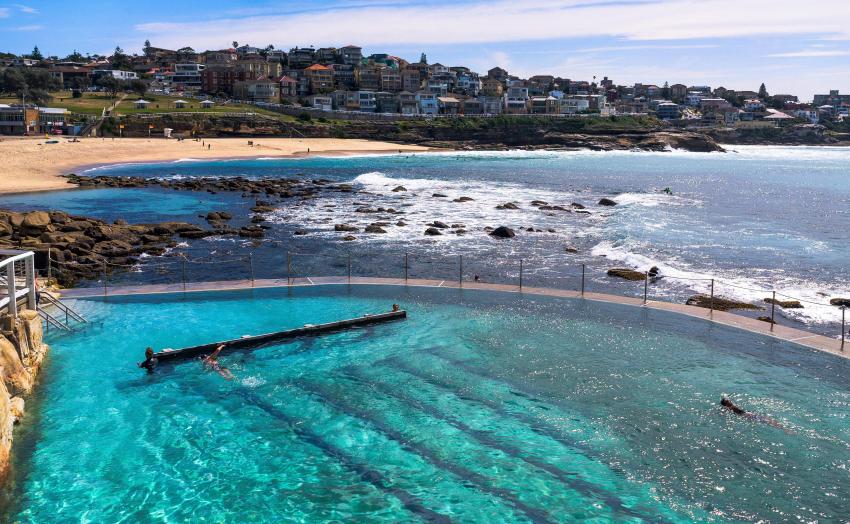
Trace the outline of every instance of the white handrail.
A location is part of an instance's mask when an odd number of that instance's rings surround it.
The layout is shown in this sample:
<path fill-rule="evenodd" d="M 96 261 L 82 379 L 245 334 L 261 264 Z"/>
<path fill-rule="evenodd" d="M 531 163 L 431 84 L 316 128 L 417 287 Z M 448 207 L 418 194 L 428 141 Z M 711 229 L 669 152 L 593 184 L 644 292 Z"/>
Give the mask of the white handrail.
<path fill-rule="evenodd" d="M 7 298 L 0 299 L 0 307 L 5 305 L 10 316 L 16 319 L 18 314 L 17 303 L 18 298 L 25 295 L 27 299 L 27 307 L 33 310 L 37 307 L 35 277 L 34 253 L 30 251 L 10 250 L 0 249 L 0 256 L 9 255 L 0 261 L 0 275 L 5 276 Z M 14 268 L 19 261 L 24 263 L 25 286 L 19 290 L 17 286 L 17 280 Z"/>

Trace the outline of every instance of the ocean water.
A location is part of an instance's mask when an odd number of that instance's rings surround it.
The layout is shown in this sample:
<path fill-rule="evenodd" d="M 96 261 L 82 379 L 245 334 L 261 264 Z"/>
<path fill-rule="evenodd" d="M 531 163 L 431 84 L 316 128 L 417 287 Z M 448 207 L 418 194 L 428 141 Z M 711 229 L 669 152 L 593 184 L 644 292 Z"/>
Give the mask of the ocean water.
<path fill-rule="evenodd" d="M 777 310 L 778 321 L 838 336 L 839 310 L 827 304 L 830 298 L 850 295 L 850 149 L 815 147 L 729 146 L 729 153 L 647 152 L 479 152 L 217 161 L 192 161 L 103 167 L 92 173 L 157 177 L 233 176 L 322 178 L 354 184 L 364 191 L 356 194 L 338 193 L 313 201 L 284 204 L 268 218 L 272 227 L 264 241 L 215 237 L 183 244 L 185 253 L 204 262 L 188 268 L 192 280 L 248 277 L 250 252 L 256 277 L 346 274 L 349 254 L 354 276 L 403 276 L 406 254 L 409 276 L 450 279 L 480 277 L 486 281 L 517 282 L 522 259 L 524 284 L 578 289 L 582 263 L 587 266 L 587 289 L 642 296 L 644 283 L 628 283 L 605 276 L 607 268 L 627 266 L 643 271 L 657 265 L 663 278 L 649 286 L 650 297 L 678 301 L 709 290 L 712 277 L 717 295 L 761 303 L 775 290 L 781 299 L 803 299 L 804 309 Z M 94 190 L 0 197 L 0 207 L 71 207 L 81 213 L 129 220 L 192 219 L 211 210 L 228 209 L 243 217 L 252 203 L 234 195 L 143 190 Z M 183 271 L 174 253 L 146 261 L 130 273 L 111 275 L 110 282 L 177 282 Z M 390 222 L 385 235 L 356 234 L 357 241 L 345 243 L 333 224 L 350 223 L 362 228 L 375 221 Z M 425 237 L 422 232 L 434 220 L 463 226 L 468 234 Z M 574 202 L 587 206 L 587 214 L 540 210 L 530 204 L 534 199 L 565 207 Z M 516 229 L 517 237 L 508 241 L 490 238 L 484 228 L 502 225 Z M 360 206 L 395 208 L 401 215 L 354 213 Z M 614 208 L 595 205 L 602 196 L 619 202 Z M 496 205 L 513 202 L 519 210 L 497 210 Z M 452 201 L 462 195 L 474 200 L 462 203 Z M 567 246 L 578 248 L 578 253 L 565 252 Z M 408 191 L 392 192 L 400 184 Z M 407 226 L 394 225 L 400 218 Z"/>
<path fill-rule="evenodd" d="M 17 429 L 12 483 L 4 492 L 3 522 L 352 522 L 452 521 L 461 522 L 838 522 L 847 517 L 850 457 L 850 368 L 847 361 L 768 338 L 668 313 L 618 305 L 477 291 L 369 286 L 324 286 L 308 288 L 126 297 L 74 302 L 92 322 L 82 331 L 49 340 L 54 347 L 23 425 Z M 225 355 L 220 359 L 236 377 L 232 382 L 203 369 L 197 361 L 163 366 L 150 376 L 135 367 L 145 346 L 180 347 L 387 310 L 396 301 L 410 312 L 407 320 Z M 724 412 L 717 404 L 725 394 L 749 411 L 777 420 L 781 427 Z"/>

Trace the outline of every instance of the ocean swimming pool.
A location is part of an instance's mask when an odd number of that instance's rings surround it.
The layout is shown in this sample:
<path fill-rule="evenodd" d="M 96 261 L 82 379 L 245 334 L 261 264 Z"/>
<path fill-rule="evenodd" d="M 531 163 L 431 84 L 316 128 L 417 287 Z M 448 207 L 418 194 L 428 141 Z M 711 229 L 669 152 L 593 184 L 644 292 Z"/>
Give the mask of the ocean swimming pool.
<path fill-rule="evenodd" d="M 375 286 L 320 286 L 303 288 L 122 297 L 75 302 L 93 323 L 79 333 L 50 340 L 54 348 L 42 376 L 42 385 L 16 438 L 14 484 L 7 495 L 6 520 L 29 522 L 78 521 L 233 521 L 246 522 L 371 520 L 375 521 L 444 520 L 472 522 L 628 521 L 837 520 L 846 515 L 850 430 L 850 367 L 846 361 L 772 339 L 678 315 L 619 305 L 481 291 Z M 166 367 L 150 378 L 134 367 L 146 345 L 177 347 L 386 310 L 395 301 L 410 311 L 405 321 L 232 354 L 221 359 L 238 378 L 230 383 L 190 362 Z M 724 393 L 749 410 L 778 419 L 786 430 L 725 414 L 716 405 Z"/>

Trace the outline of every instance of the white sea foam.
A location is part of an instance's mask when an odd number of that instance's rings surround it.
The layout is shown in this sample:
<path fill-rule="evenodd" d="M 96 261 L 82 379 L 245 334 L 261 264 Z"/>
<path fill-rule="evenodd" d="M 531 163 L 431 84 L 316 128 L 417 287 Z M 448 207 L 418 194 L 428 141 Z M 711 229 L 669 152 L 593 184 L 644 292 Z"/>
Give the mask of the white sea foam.
<path fill-rule="evenodd" d="M 714 287 L 715 295 L 749 302 L 769 308 L 763 299 L 772 297 L 772 291 L 777 290 L 777 300 L 800 300 L 804 307 L 800 309 L 775 308 L 777 314 L 793 320 L 808 323 L 834 323 L 840 320 L 840 311 L 829 303 L 829 297 L 850 295 L 850 283 L 843 289 L 787 276 L 777 271 L 752 269 L 747 276 L 742 269 L 728 274 L 691 268 L 687 263 L 674 259 L 661 259 L 634 252 L 624 246 L 617 246 L 609 241 L 602 241 L 591 249 L 592 256 L 603 256 L 610 260 L 640 271 L 647 271 L 652 267 L 658 267 L 661 278 L 656 285 L 655 292 L 665 294 L 687 289 L 697 293 L 710 293 L 711 279 L 715 280 Z"/>

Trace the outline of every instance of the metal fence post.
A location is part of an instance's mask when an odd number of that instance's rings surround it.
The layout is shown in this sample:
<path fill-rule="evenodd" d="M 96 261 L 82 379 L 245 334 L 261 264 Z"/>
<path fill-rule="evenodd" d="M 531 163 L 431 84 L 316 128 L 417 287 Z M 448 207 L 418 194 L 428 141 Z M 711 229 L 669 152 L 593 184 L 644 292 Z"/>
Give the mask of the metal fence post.
<path fill-rule="evenodd" d="M 348 281 L 349 285 L 351 283 L 352 269 L 351 259 L 351 255 L 352 254 L 348 253 L 347 260 L 347 267 Z"/>
<path fill-rule="evenodd" d="M 181 273 L 182 287 L 184 292 L 186 291 L 187 279 L 187 259 L 185 255 L 181 255 Z"/>
<path fill-rule="evenodd" d="M 644 299 L 643 304 L 646 305 L 648 301 L 648 272 L 645 272 L 645 276 L 644 295 Z"/>
<path fill-rule="evenodd" d="M 107 263 L 104 259 L 103 264 L 103 276 L 104 292 L 104 296 L 108 296 L 108 272 Z"/>
<path fill-rule="evenodd" d="M 712 277 L 711 281 L 710 290 L 710 312 L 713 313 L 714 307 L 714 280 Z"/>
<path fill-rule="evenodd" d="M 251 282 L 251 286 L 254 287 L 255 281 L 253 265 L 253 256 L 251 252 L 250 251 L 248 257 L 250 276 Z"/>
<path fill-rule="evenodd" d="M 407 285 L 408 280 L 409 266 L 409 257 L 408 253 L 405 253 L 404 260 L 404 276 L 405 282 Z"/>
<path fill-rule="evenodd" d="M 585 277 L 586 265 L 582 264 L 581 286 L 581 296 L 584 296 L 585 290 Z"/>
<path fill-rule="evenodd" d="M 519 288 L 522 289 L 523 285 L 523 259 L 520 259 L 519 284 Z"/>
<path fill-rule="evenodd" d="M 459 284 L 461 288 L 463 284 L 463 260 L 462 255 L 459 255 Z"/>
<path fill-rule="evenodd" d="M 291 253 L 287 251 L 287 285 L 291 285 Z"/>
<path fill-rule="evenodd" d="M 843 351 L 845 343 L 846 331 L 845 317 L 846 311 L 846 306 L 841 306 L 842 315 L 841 326 L 841 350 Z"/>
<path fill-rule="evenodd" d="M 772 293 L 771 314 L 770 321 L 771 319 L 771 326 L 775 323 L 775 319 L 774 321 L 775 316 L 776 298 L 776 293 L 774 290 Z"/>
<path fill-rule="evenodd" d="M 47 261 L 47 278 L 49 283 L 52 279 L 52 265 L 51 261 L 52 257 L 52 248 L 48 248 Z"/>

